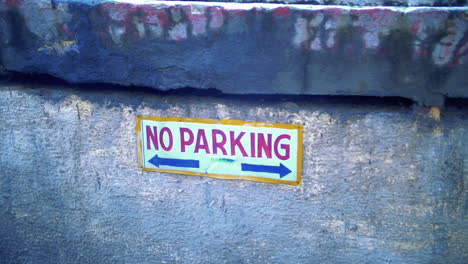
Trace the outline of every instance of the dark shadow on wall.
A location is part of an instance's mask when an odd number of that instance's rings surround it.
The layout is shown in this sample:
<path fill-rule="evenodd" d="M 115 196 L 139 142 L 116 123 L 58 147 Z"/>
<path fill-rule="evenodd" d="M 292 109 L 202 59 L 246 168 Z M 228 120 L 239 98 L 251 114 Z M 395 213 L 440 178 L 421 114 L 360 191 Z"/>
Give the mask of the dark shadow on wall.
<path fill-rule="evenodd" d="M 322 95 L 299 95 L 277 94 L 227 94 L 215 89 L 200 89 L 187 87 L 165 91 L 142 86 L 127 86 L 115 84 L 101 83 L 72 84 L 59 78 L 54 77 L 46 74 L 26 74 L 13 72 L 9 72 L 0 77 L 0 82 L 14 84 L 20 84 L 29 85 L 33 87 L 42 87 L 46 86 L 50 88 L 67 86 L 70 89 L 75 89 L 95 94 L 96 96 L 95 100 L 99 100 L 98 96 L 117 92 L 132 93 L 135 98 L 143 94 L 151 94 L 159 96 L 197 96 L 215 98 L 220 98 L 245 101 L 250 102 L 252 101 L 262 103 L 288 101 L 293 101 L 298 104 L 303 103 L 311 103 L 323 105 L 334 104 L 369 106 L 388 106 L 409 107 L 414 103 L 410 99 L 399 97 L 350 96 Z M 456 101 L 463 103 L 466 99 L 460 99 Z M 455 100 L 447 99 L 448 103 Z"/>
<path fill-rule="evenodd" d="M 292 108 L 300 109 L 300 107 L 310 104 L 333 111 L 340 111 L 349 112 L 350 108 L 355 113 L 361 111 L 378 111 L 383 110 L 392 112 L 403 112 L 414 109 L 416 113 L 428 107 L 421 107 L 415 102 L 409 99 L 401 97 L 350 96 L 322 95 L 299 95 L 277 94 L 227 94 L 215 89 L 182 88 L 165 91 L 143 86 L 126 86 L 118 84 L 98 83 L 73 84 L 47 74 L 28 74 L 13 72 L 0 73 L 0 84 L 19 84 L 31 87 L 40 95 L 46 92 L 48 100 L 61 101 L 68 95 L 60 91 L 64 88 L 74 90 L 83 98 L 92 102 L 109 107 L 113 107 L 124 104 L 136 109 L 144 102 L 147 106 L 165 109 L 167 106 L 159 100 L 148 100 L 154 103 L 148 106 L 148 101 L 143 99 L 154 96 L 158 98 L 170 97 L 205 98 L 209 100 L 219 99 L 239 103 L 255 103 L 261 106 L 267 106 L 272 103 L 283 103 L 288 109 L 291 102 Z M 445 98 L 444 112 L 450 109 L 455 111 L 468 109 L 468 98 Z M 54 93 L 50 91 L 57 89 Z"/>

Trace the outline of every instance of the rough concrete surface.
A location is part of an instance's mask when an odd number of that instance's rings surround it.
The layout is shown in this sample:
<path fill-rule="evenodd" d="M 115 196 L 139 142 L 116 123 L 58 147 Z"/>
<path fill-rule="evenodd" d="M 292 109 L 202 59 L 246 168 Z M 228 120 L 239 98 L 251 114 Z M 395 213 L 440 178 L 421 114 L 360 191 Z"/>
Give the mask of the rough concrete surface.
<path fill-rule="evenodd" d="M 89 1 L 9 0 L 0 2 L 0 66 L 6 70 L 27 73 L 47 73 L 72 82 L 97 82 L 147 86 L 159 89 L 171 89 L 189 87 L 203 89 L 214 89 L 233 94 L 300 94 L 335 95 L 402 96 L 426 105 L 443 105 L 445 97 L 468 97 L 468 21 L 468 7 L 366 7 L 299 5 L 224 3 L 137 1 Z"/>
<path fill-rule="evenodd" d="M 305 4 L 333 5 L 365 6 L 467 6 L 467 0 L 228 0 L 220 1 L 217 2 L 241 2 L 248 3 L 252 2 L 275 3 L 283 3 L 294 4 L 298 3 Z M 205 0 L 211 2 L 216 2 L 216 0 Z"/>
<path fill-rule="evenodd" d="M 165 93 L 96 85 L 81 87 L 33 82 L 1 81 L 0 89 L 0 258 L 2 263 L 299 263 L 439 263 L 464 264 L 467 259 L 468 228 L 467 224 L 468 128 L 467 101 L 451 102 L 443 110 L 414 107 L 406 101 L 366 98 L 337 99 L 328 97 L 236 96 L 201 94 L 189 94 L 191 90 Z M 291 186 L 142 171 L 137 165 L 135 123 L 137 115 L 232 119 L 304 124 L 303 186 Z"/>

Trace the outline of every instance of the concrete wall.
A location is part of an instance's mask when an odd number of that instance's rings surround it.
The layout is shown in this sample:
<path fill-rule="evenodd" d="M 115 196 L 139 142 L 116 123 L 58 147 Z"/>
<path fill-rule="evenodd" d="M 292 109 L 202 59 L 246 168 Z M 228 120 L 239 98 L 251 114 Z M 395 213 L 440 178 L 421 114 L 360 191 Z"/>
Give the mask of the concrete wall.
<path fill-rule="evenodd" d="M 466 263 L 468 231 L 466 222 L 468 161 L 468 106 L 466 101 L 450 102 L 440 116 L 437 108 L 414 108 L 406 101 L 371 98 L 274 97 L 192 94 L 188 91 L 161 93 L 100 85 L 81 87 L 35 82 L 2 81 L 0 86 L 0 258 L 2 263 L 439 263 Z M 303 185 L 298 187 L 245 181 L 224 180 L 164 173 L 144 172 L 137 166 L 135 119 L 137 115 L 233 119 L 304 124 Z"/>

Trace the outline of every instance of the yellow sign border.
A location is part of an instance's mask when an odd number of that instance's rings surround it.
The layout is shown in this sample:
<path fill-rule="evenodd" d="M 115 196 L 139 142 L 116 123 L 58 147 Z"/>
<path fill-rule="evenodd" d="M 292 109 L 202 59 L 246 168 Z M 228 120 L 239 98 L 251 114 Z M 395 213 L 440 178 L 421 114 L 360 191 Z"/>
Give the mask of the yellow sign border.
<path fill-rule="evenodd" d="M 299 124 L 287 124 L 264 122 L 245 121 L 239 120 L 215 119 L 184 118 L 174 117 L 165 117 L 137 116 L 136 121 L 136 135 L 138 150 L 138 164 L 140 168 L 145 171 L 153 171 L 173 173 L 183 174 L 197 176 L 202 176 L 220 179 L 233 179 L 248 180 L 269 183 L 284 184 L 298 186 L 302 185 L 302 169 L 303 147 L 303 126 Z M 161 169 L 145 168 L 143 165 L 142 158 L 143 150 L 141 134 L 141 120 L 161 121 L 184 122 L 211 124 L 236 125 L 237 126 L 267 127 L 287 129 L 298 129 L 298 141 L 297 164 L 297 181 L 287 181 L 251 176 L 239 176 L 219 174 L 210 174 L 195 172 L 175 170 Z"/>

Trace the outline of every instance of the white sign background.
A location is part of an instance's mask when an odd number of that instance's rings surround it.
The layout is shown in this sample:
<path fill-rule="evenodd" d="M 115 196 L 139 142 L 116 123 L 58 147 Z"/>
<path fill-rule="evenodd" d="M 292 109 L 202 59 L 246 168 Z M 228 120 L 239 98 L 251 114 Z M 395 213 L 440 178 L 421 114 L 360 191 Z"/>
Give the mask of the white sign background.
<path fill-rule="evenodd" d="M 240 125 L 204 123 L 204 121 L 219 122 L 219 120 L 200 120 L 200 123 L 191 121 L 187 122 L 181 121 L 170 121 L 171 118 L 159 118 L 163 120 L 153 120 L 148 119 L 140 118 L 136 122 L 142 122 L 138 125 L 140 136 L 140 157 L 143 169 L 164 170 L 176 170 L 182 172 L 190 172 L 200 175 L 212 176 L 221 175 L 229 175 L 243 177 L 249 176 L 275 180 L 279 182 L 293 182 L 300 185 L 300 166 L 302 162 L 298 162 L 302 152 L 302 144 L 300 136 L 302 125 L 292 125 L 237 121 Z M 151 149 L 147 149 L 147 125 L 153 132 L 153 127 L 157 127 L 157 139 L 165 126 L 171 130 L 173 138 L 173 145 L 170 151 L 164 151 L 159 141 L 159 150 L 156 150 L 152 142 L 150 142 Z M 262 157 L 251 157 L 250 133 L 254 133 L 256 137 L 255 147 L 258 148 L 258 133 L 263 133 L 266 140 L 268 134 L 272 134 L 271 149 L 271 158 L 267 158 L 264 152 Z M 199 160 L 199 168 L 188 168 L 164 165 L 157 167 L 149 162 L 156 154 L 159 158 L 168 159 Z M 279 173 L 256 171 L 242 171 L 242 163 L 277 167 L 281 164 L 288 168 L 291 172 L 281 178 Z M 226 135 L 227 141 L 224 147 L 227 152 L 226 156 L 218 147 L 218 153 L 213 155 L 212 136 L 213 129 L 219 129 Z M 238 147 L 235 148 L 235 156 L 231 155 L 230 133 L 232 130 L 235 134 L 234 138 L 238 137 L 241 132 L 246 132 L 240 141 L 249 157 L 244 157 Z M 202 148 L 195 154 L 195 147 L 197 140 L 198 129 L 204 129 L 210 151 L 210 155 Z M 284 156 L 286 152 L 280 145 L 287 143 L 290 147 L 289 160 L 280 160 L 275 153 L 274 140 L 281 135 L 289 135 L 290 139 L 283 138 L 279 141 L 278 154 Z M 185 152 L 181 152 L 181 141 L 180 128 L 187 128 L 193 132 L 193 143 L 185 147 Z M 168 133 L 163 133 L 163 139 L 165 147 L 169 145 Z M 230 120 L 221 120 L 229 123 L 234 121 Z M 185 133 L 185 141 L 190 137 Z M 219 142 L 222 136 L 217 136 Z M 259 156 L 256 149 L 256 156 Z M 282 128 L 288 126 L 292 128 Z"/>

